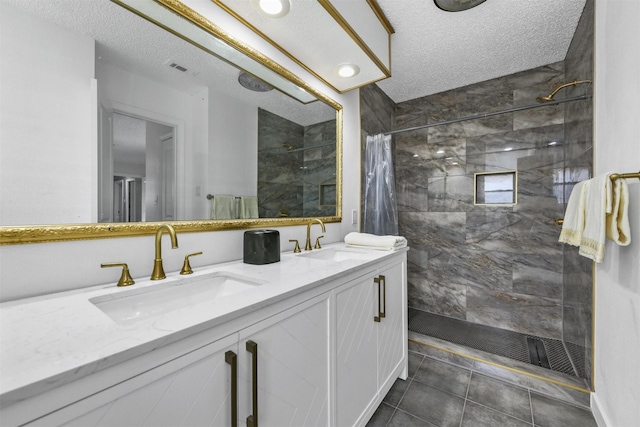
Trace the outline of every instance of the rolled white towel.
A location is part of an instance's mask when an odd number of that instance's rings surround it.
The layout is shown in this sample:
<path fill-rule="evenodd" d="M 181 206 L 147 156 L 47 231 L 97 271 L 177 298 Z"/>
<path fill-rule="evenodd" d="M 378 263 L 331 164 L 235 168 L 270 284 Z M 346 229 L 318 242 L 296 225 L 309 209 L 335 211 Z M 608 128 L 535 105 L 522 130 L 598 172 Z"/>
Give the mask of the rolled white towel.
<path fill-rule="evenodd" d="M 381 236 L 365 233 L 351 232 L 345 236 L 344 240 L 347 246 L 356 247 L 362 247 L 387 250 L 393 250 L 407 246 L 407 239 L 401 236 Z"/>

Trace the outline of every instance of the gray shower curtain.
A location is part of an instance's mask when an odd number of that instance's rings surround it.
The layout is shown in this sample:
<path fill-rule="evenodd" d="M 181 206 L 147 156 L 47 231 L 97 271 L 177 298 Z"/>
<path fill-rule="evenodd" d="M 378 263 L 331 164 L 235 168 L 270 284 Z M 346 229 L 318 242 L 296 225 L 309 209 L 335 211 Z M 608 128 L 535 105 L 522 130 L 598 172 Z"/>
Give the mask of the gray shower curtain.
<path fill-rule="evenodd" d="M 377 134 L 379 135 L 367 136 L 365 155 L 364 209 L 363 222 L 363 232 L 378 235 L 398 235 L 398 218 L 391 141 L 391 135 Z"/>

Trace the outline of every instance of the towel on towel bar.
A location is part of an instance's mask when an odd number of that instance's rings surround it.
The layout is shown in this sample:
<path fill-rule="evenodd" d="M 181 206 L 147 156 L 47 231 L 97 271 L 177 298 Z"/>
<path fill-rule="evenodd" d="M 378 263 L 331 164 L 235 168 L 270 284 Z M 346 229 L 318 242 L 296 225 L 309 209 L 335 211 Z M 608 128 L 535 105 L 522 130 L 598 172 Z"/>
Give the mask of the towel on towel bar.
<path fill-rule="evenodd" d="M 407 246 L 407 241 L 404 237 L 398 236 L 380 236 L 364 233 L 351 232 L 345 236 L 344 240 L 348 247 L 362 247 L 385 250 L 393 250 Z"/>
<path fill-rule="evenodd" d="M 236 219 L 236 205 L 235 196 L 229 195 L 215 195 L 211 200 L 211 219 Z"/>
<path fill-rule="evenodd" d="M 239 211 L 239 218 L 259 218 L 258 209 L 258 198 L 255 196 L 243 196 L 240 198 Z"/>
<path fill-rule="evenodd" d="M 579 254 L 599 263 L 604 260 L 605 244 L 605 237 L 619 245 L 624 246 L 630 244 L 630 236 L 628 214 L 628 191 L 626 183 L 623 179 L 619 179 L 613 184 L 610 178 L 611 173 L 606 173 L 575 185 L 570 196 L 559 241 L 579 247 Z"/>

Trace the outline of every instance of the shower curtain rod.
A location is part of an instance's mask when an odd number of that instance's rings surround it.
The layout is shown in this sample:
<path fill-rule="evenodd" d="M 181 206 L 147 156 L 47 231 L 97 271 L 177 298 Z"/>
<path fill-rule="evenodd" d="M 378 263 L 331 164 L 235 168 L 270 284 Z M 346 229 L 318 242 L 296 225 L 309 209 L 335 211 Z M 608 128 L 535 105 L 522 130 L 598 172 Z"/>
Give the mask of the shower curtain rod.
<path fill-rule="evenodd" d="M 509 109 L 495 112 L 487 113 L 455 119 L 429 124 L 408 128 L 385 132 L 382 133 L 385 135 L 390 135 L 422 129 L 437 126 L 450 124 L 477 119 L 485 118 L 508 113 L 515 112 L 544 107 L 561 104 L 562 103 L 587 99 L 591 97 L 589 94 L 580 96 L 531 105 L 528 106 L 516 107 Z"/>

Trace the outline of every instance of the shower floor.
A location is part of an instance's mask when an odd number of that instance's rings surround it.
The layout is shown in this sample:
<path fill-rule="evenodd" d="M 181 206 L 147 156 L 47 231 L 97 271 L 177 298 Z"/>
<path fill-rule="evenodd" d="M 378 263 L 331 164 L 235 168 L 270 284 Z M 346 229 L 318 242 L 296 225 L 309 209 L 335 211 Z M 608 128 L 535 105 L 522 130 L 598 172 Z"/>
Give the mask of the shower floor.
<path fill-rule="evenodd" d="M 527 341 L 528 337 L 541 340 L 546 351 L 551 370 L 580 378 L 585 378 L 584 360 L 579 357 L 581 353 L 578 347 L 567 343 L 567 350 L 562 341 L 529 335 L 442 316 L 409 308 L 409 330 L 414 332 L 504 357 L 526 363 L 531 363 Z M 574 366 L 566 350 L 572 351 Z"/>

